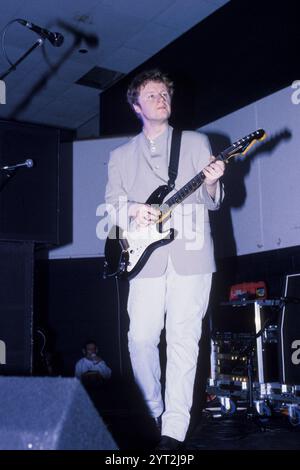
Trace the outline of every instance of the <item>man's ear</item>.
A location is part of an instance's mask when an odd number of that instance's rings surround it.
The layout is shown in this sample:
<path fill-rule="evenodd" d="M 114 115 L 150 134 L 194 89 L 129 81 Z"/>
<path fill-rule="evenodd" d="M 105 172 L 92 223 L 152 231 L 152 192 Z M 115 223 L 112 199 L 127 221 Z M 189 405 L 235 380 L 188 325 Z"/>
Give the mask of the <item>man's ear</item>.
<path fill-rule="evenodd" d="M 140 104 L 133 104 L 134 111 L 138 114 L 139 114 L 141 113 L 141 109 L 139 105 Z"/>
<path fill-rule="evenodd" d="M 84 348 L 82 348 L 82 351 L 83 355 L 86 355 L 86 349 Z"/>

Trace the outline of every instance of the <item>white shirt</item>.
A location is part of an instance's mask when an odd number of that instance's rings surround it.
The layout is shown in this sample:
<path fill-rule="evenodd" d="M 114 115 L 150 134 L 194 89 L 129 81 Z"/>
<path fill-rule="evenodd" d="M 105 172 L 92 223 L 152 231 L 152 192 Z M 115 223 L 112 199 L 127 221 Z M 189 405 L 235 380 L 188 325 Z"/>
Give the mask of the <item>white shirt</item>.
<path fill-rule="evenodd" d="M 105 379 L 109 379 L 111 376 L 111 370 L 106 364 L 104 360 L 101 360 L 97 363 L 90 359 L 83 357 L 83 358 L 79 360 L 76 364 L 75 369 L 75 376 L 80 379 L 82 375 L 86 373 L 91 371 L 94 372 L 99 372 L 101 376 Z"/>

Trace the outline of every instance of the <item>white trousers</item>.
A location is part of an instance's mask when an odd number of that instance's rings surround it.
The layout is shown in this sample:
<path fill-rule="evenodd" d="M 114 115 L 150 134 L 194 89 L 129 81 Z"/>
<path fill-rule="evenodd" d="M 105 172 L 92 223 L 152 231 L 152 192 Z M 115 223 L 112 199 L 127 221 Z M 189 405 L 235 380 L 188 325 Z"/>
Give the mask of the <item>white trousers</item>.
<path fill-rule="evenodd" d="M 212 273 L 183 276 L 176 273 L 170 259 L 167 269 L 163 276 L 156 278 L 135 278 L 130 281 L 130 286 L 128 302 L 128 311 L 130 319 L 130 326 L 128 335 L 130 356 L 135 379 L 141 390 L 145 400 L 153 417 L 159 417 L 162 413 L 162 435 L 167 435 L 180 441 L 184 440 L 189 425 L 198 353 L 198 345 L 201 334 L 202 321 L 207 309 L 211 285 Z M 158 347 L 161 331 L 164 327 L 165 313 L 166 320 L 167 361 L 166 372 L 165 407 L 162 399 L 160 379 L 161 374 Z"/>

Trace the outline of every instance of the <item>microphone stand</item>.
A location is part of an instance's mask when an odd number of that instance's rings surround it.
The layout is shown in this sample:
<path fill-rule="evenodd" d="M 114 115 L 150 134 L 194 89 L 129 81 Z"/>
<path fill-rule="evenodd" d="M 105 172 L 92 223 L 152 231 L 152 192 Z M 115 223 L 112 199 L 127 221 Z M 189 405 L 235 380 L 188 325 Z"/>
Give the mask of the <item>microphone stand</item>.
<path fill-rule="evenodd" d="M 44 43 L 44 39 L 40 37 L 21 57 L 13 64 L 9 68 L 5 73 L 0 76 L 0 80 L 2 80 L 7 76 L 14 70 L 16 70 L 16 67 L 29 55 L 38 47 L 42 45 Z"/>
<path fill-rule="evenodd" d="M 26 162 L 23 163 L 10 166 L 6 166 L 0 167 L 0 193 L 10 179 L 14 176 L 19 168 L 26 166 L 26 167 L 30 168 L 32 167 L 34 163 L 31 159 L 27 159 Z"/>
<path fill-rule="evenodd" d="M 5 170 L 1 168 L 0 171 L 1 171 L 0 176 L 0 192 L 1 192 L 9 180 L 15 175 L 16 171 L 17 170 Z"/>
<path fill-rule="evenodd" d="M 55 75 L 55 74 L 60 68 L 63 64 L 72 54 L 78 45 L 81 43 L 82 37 L 78 35 L 74 37 L 74 41 L 69 48 L 59 60 L 52 68 L 50 73 L 46 72 L 30 90 L 26 97 L 14 108 L 9 117 L 9 119 L 17 119 L 19 113 L 25 109 L 30 103 L 32 99 L 48 82 L 51 77 Z"/>

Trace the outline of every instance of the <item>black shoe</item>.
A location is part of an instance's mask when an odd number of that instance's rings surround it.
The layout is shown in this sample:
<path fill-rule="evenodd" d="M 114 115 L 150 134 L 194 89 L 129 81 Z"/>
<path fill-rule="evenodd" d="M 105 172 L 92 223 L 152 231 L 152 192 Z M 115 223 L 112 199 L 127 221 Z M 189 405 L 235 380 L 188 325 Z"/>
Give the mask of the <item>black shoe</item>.
<path fill-rule="evenodd" d="M 171 450 L 173 451 L 178 450 L 181 448 L 182 442 L 179 441 L 169 436 L 164 435 L 160 437 L 162 438 L 161 439 L 155 450 L 160 451 Z"/>

